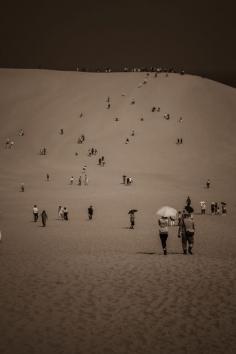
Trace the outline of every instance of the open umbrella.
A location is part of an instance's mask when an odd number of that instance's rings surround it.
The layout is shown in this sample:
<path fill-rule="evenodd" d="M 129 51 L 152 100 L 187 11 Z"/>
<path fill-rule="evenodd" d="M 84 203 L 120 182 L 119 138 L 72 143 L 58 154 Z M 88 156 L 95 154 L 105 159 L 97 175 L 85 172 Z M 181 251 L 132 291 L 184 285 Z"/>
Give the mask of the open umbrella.
<path fill-rule="evenodd" d="M 131 214 L 137 212 L 139 210 L 134 209 L 130 209 L 132 210 L 129 210 L 128 214 Z"/>
<path fill-rule="evenodd" d="M 173 208 L 168 206 L 165 206 L 161 208 L 155 213 L 159 216 L 165 217 L 169 217 L 176 218 L 177 212 L 177 210 Z"/>

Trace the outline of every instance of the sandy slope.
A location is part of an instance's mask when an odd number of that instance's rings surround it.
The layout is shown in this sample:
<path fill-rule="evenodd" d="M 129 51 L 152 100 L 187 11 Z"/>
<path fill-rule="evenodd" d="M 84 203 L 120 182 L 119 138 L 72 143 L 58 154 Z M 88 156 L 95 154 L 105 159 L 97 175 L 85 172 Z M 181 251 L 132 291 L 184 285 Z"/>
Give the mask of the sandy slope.
<path fill-rule="evenodd" d="M 161 73 L 156 79 L 150 74 L 147 84 L 138 87 L 146 77 L 145 73 L 96 74 L 22 70 L 0 70 L 0 109 L 1 121 L 0 140 L 2 146 L 0 152 L 0 228 L 3 234 L 3 241 L 0 248 L 0 262 L 1 266 L 0 319 L 1 328 L 0 353 L 231 353 L 235 352 L 235 242 L 236 226 L 235 170 L 236 90 L 202 78 L 172 74 L 167 77 Z M 194 256 L 183 256 L 175 227 L 171 229 L 168 244 L 169 256 L 163 257 L 158 237 L 155 213 L 160 206 L 167 204 L 181 210 L 188 194 L 198 214 L 200 200 L 228 202 L 229 213 L 226 217 L 195 214 L 197 230 Z M 32 207 L 34 203 L 48 211 L 49 219 L 46 229 L 32 222 Z M 69 176 L 80 176 L 83 164 L 87 164 L 89 186 L 69 186 Z M 57 220 L 57 208 L 59 204 L 69 207 L 70 219 L 68 223 Z M 135 207 L 138 211 L 135 230 L 129 230 L 128 210 Z M 134 177 L 135 183 L 129 187 L 121 184 L 123 173 Z M 87 207 L 92 203 L 95 207 L 95 216 L 92 222 L 87 221 Z M 95 157 L 87 157 L 88 148 L 95 146 L 100 154 Z M 15 141 L 14 149 L 4 149 L 7 136 Z M 107 163 L 104 168 L 97 165 L 98 159 L 103 154 Z M 82 132 L 86 137 L 85 144 L 77 145 L 77 139 Z M 45 145 L 48 149 L 48 156 L 39 156 L 39 149 Z M 207 177 L 213 181 L 210 191 L 204 188 Z M 21 181 L 25 183 L 26 193 L 18 192 Z M 111 109 L 107 111 L 105 99 L 111 97 Z M 160 113 L 150 111 L 153 105 L 162 107 Z M 25 130 L 25 136 L 20 137 L 16 134 L 21 127 Z M 179 147 L 175 143 L 180 136 L 185 143 Z M 162 118 L 167 111 L 171 116 L 169 121 Z M 48 171 L 51 181 L 46 183 L 45 176 Z M 64 128 L 64 136 L 58 134 L 60 128 Z M 130 144 L 124 144 L 126 137 L 130 137 Z M 135 129 L 135 137 L 130 136 L 131 129 Z M 136 100 L 135 105 L 130 105 L 132 98 Z M 80 112 L 84 112 L 84 118 L 79 118 Z M 177 122 L 182 115 L 183 123 Z M 119 123 L 113 120 L 119 116 Z"/>

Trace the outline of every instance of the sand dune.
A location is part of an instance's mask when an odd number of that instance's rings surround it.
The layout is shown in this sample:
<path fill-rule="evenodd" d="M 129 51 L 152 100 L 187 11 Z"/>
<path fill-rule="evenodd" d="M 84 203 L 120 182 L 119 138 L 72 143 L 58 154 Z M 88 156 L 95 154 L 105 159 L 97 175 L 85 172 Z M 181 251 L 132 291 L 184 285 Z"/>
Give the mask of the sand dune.
<path fill-rule="evenodd" d="M 167 77 L 162 73 L 155 79 L 153 74 L 137 73 L 92 74 L 35 70 L 2 70 L 0 72 L 0 113 L 1 119 L 0 148 L 0 228 L 3 237 L 0 245 L 1 285 L 0 299 L 1 325 L 0 351 L 5 354 L 62 353 L 234 353 L 236 349 L 235 334 L 235 265 L 236 235 L 235 161 L 236 153 L 235 134 L 236 92 L 233 88 L 202 78 L 186 75 L 171 74 Z M 196 235 L 193 256 L 183 256 L 176 226 L 171 228 L 168 243 L 168 257 L 163 256 L 157 232 L 156 210 L 163 205 L 170 205 L 181 211 L 189 194 L 195 209 Z M 199 215 L 199 200 L 228 202 L 228 216 Z M 49 218 L 45 229 L 32 221 L 32 208 L 34 204 L 47 211 Z M 89 186 L 68 185 L 70 176 L 79 177 L 86 163 Z M 69 222 L 57 220 L 57 205 L 67 206 L 69 210 Z M 129 230 L 129 221 L 127 213 L 130 208 L 138 208 L 135 230 Z M 123 186 L 122 174 L 135 178 L 133 186 Z M 91 203 L 95 208 L 95 218 L 90 222 L 87 217 L 87 208 Z M 4 145 L 7 137 L 14 141 L 13 149 L 6 149 Z M 87 152 L 90 147 L 98 148 L 98 155 L 89 157 Z M 106 162 L 104 167 L 98 166 L 98 158 L 104 154 Z M 82 133 L 86 137 L 84 144 L 77 144 L 77 139 Z M 47 156 L 40 156 L 39 151 L 45 145 L 48 150 Z M 211 178 L 212 184 L 208 191 L 205 187 L 206 178 Z M 26 191 L 21 194 L 19 187 L 24 181 Z M 152 106 L 161 107 L 160 112 L 151 112 Z M 111 101 L 111 109 L 106 108 L 108 95 Z M 26 135 L 19 137 L 18 132 L 22 127 Z M 178 137 L 183 139 L 183 145 L 175 144 Z M 165 113 L 170 113 L 170 121 L 163 118 Z M 50 173 L 50 181 L 46 182 L 46 173 Z M 135 129 L 135 136 L 131 136 L 131 129 Z M 64 135 L 58 134 L 63 127 Z M 184 122 L 178 123 L 181 115 Z M 146 78 L 148 83 L 140 85 Z M 131 142 L 125 144 L 127 136 Z"/>

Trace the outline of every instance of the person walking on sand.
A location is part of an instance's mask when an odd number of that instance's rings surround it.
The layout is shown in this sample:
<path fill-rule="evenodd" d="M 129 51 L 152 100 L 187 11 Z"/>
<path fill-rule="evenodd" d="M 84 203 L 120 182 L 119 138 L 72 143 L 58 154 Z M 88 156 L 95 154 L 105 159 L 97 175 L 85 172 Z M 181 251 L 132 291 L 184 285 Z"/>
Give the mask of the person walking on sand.
<path fill-rule="evenodd" d="M 82 180 L 81 176 L 79 176 L 78 183 L 79 186 L 81 186 L 82 182 Z"/>
<path fill-rule="evenodd" d="M 195 225 L 193 219 L 189 213 L 184 213 L 181 221 L 179 227 L 178 233 L 178 237 L 181 237 L 182 241 L 183 254 L 187 255 L 187 251 L 188 249 L 188 253 L 192 255 L 193 254 L 192 251 L 194 241 Z"/>
<path fill-rule="evenodd" d="M 123 184 L 126 184 L 126 177 L 128 176 L 124 175 L 122 176 L 123 180 Z"/>
<path fill-rule="evenodd" d="M 215 211 L 215 202 L 211 202 L 211 215 L 214 215 Z"/>
<path fill-rule="evenodd" d="M 88 183 L 88 178 L 87 174 L 85 174 L 84 179 L 84 185 L 86 185 L 87 187 Z"/>
<path fill-rule="evenodd" d="M 135 223 L 135 215 L 133 211 L 131 214 L 130 212 L 130 229 L 134 229 Z"/>
<path fill-rule="evenodd" d="M 88 209 L 88 214 L 89 220 L 92 220 L 93 215 L 94 211 L 94 209 L 92 205 L 90 205 Z"/>
<path fill-rule="evenodd" d="M 34 205 L 33 208 L 33 212 L 34 222 L 37 222 L 38 218 L 38 215 L 39 211 L 37 205 Z"/>
<path fill-rule="evenodd" d="M 73 175 L 72 177 L 71 175 L 70 181 L 70 185 L 73 185 L 74 179 Z"/>
<path fill-rule="evenodd" d="M 50 177 L 48 173 L 47 172 L 46 177 L 47 181 L 49 181 Z"/>
<path fill-rule="evenodd" d="M 47 214 L 45 210 L 43 210 L 41 214 L 42 224 L 43 228 L 44 227 L 46 226 L 46 222 L 48 218 Z"/>
<path fill-rule="evenodd" d="M 206 188 L 209 189 L 210 187 L 210 179 L 208 179 L 206 183 Z"/>
<path fill-rule="evenodd" d="M 64 219 L 64 211 L 61 205 L 60 207 L 59 205 L 58 210 L 58 217 L 59 221 L 60 219 Z"/>
<path fill-rule="evenodd" d="M 206 202 L 205 201 L 201 201 L 200 204 L 201 211 L 201 215 L 205 215 L 206 213 Z"/>
<path fill-rule="evenodd" d="M 64 220 L 68 221 L 68 210 L 65 206 L 63 209 L 63 212 Z"/>
<path fill-rule="evenodd" d="M 166 254 L 167 256 L 167 246 L 168 230 L 168 218 L 162 216 L 159 220 L 158 222 L 159 226 L 159 234 L 163 250 L 165 256 Z"/>
<path fill-rule="evenodd" d="M 24 192 L 25 191 L 25 187 L 24 183 L 21 183 L 21 187 L 20 185 L 21 192 Z"/>

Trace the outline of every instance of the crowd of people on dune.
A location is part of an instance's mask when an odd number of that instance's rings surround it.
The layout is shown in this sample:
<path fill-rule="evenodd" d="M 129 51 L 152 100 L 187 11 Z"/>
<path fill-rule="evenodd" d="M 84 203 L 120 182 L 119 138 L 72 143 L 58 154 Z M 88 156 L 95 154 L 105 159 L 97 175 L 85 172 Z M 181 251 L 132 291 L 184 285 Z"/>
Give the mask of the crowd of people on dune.
<path fill-rule="evenodd" d="M 86 67 L 81 67 L 78 65 L 76 65 L 76 71 L 79 72 L 92 72 L 103 73 L 122 72 L 145 72 L 149 74 L 150 73 L 155 73 L 156 78 L 158 73 L 166 73 L 164 74 L 173 73 L 178 73 L 184 76 L 185 72 L 184 70 L 178 70 L 172 67 L 167 68 L 165 67 L 156 66 L 144 67 L 140 67 L 136 66 L 136 67 L 131 66 L 131 67 L 126 66 L 117 70 L 112 70 L 112 68 L 111 67 L 107 67 L 103 68 L 102 67 L 98 67 L 94 70 L 92 70 Z"/>
<path fill-rule="evenodd" d="M 190 197 L 188 196 L 184 210 L 177 213 L 176 217 L 162 215 L 158 221 L 159 229 L 159 234 L 164 255 L 167 255 L 167 248 L 168 230 L 169 226 L 178 226 L 178 237 L 182 239 L 183 254 L 192 254 L 192 250 L 194 242 L 195 225 L 193 217 L 194 210 L 192 206 Z M 79 186 L 83 185 L 88 186 L 89 182 L 87 172 L 87 165 L 83 165 L 81 176 L 77 177 L 71 176 L 69 179 L 69 185 L 74 185 L 76 179 Z M 210 203 L 210 215 L 226 215 L 227 213 L 226 202 L 214 202 L 216 201 Z M 58 220 L 69 220 L 67 207 L 58 206 Z M 133 209 L 129 211 L 130 223 L 130 229 L 135 229 L 135 214 L 137 210 Z M 122 179 L 122 184 L 128 186 L 132 185 L 134 182 L 134 178 L 123 174 Z M 200 215 L 207 215 L 208 201 L 200 201 Z M 49 216 L 44 208 L 40 214 L 42 222 L 42 226 L 45 227 Z M 37 222 L 39 217 L 39 210 L 36 204 L 33 207 L 33 214 L 34 222 Z M 173 69 L 165 70 L 158 68 L 151 68 L 150 72 L 155 72 L 155 78 L 159 72 L 174 72 Z M 96 156 L 98 153 L 98 149 L 93 147 L 88 149 L 88 157 Z M 108 95 L 105 101 L 106 109 L 110 110 L 112 108 L 111 103 L 111 97 Z M 15 142 L 8 137 L 5 143 L 5 147 L 11 149 Z M 89 220 L 92 220 L 94 212 L 94 208 L 91 204 L 88 209 L 88 216 Z M 98 157 L 98 165 L 105 167 L 105 156 Z M 161 107 L 157 106 L 151 106 L 151 113 L 161 112 Z M 77 143 L 81 144 L 85 142 L 85 135 L 81 134 L 77 139 Z M 46 147 L 40 148 L 40 155 L 47 155 L 48 151 Z M 164 113 L 163 118 L 168 121 L 172 118 L 169 113 Z M 142 83 L 137 87 L 140 87 L 148 82 L 147 78 L 150 74 L 147 72 L 146 77 Z M 210 189 L 211 183 L 210 179 L 207 179 L 205 187 L 206 189 Z M 183 137 L 178 137 L 176 144 L 179 145 L 183 144 Z M 20 185 L 20 191 L 25 193 L 25 185 L 22 181 Z M 135 105 L 137 101 L 133 97 L 130 102 L 131 105 Z M 59 134 L 64 136 L 64 128 L 59 128 Z M 18 133 L 19 136 L 24 136 L 24 130 L 20 129 Z M 147 70 L 134 68 L 129 71 L 148 71 Z M 135 131 L 133 128 L 129 135 L 134 138 L 135 135 Z M 48 183 L 50 180 L 50 176 L 48 172 L 45 177 Z M 128 144 L 132 138 L 127 137 L 124 144 Z M 183 123 L 183 118 L 182 116 L 177 119 L 179 123 Z M 84 117 L 84 113 L 81 112 L 79 118 Z M 119 122 L 119 118 L 117 116 L 114 121 Z M 139 120 L 144 121 L 143 115 Z M 130 70 L 124 68 L 125 72 Z M 124 92 L 121 96 L 125 96 Z M 78 151 L 74 154 L 78 155 Z"/>

